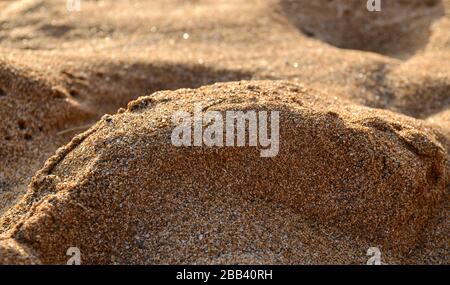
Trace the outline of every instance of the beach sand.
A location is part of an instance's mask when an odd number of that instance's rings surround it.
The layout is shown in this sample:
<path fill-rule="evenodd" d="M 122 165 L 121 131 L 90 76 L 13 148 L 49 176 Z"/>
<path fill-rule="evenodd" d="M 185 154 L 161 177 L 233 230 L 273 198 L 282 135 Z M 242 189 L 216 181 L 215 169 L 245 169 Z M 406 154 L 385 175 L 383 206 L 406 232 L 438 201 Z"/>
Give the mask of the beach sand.
<path fill-rule="evenodd" d="M 448 264 L 450 157 L 450 1 L 425 0 L 388 1 L 381 12 L 367 12 L 366 1 L 238 0 L 81 1 L 81 12 L 68 12 L 63 0 L 2 0 L 0 8 L 0 264 L 66 264 L 68 247 L 79 247 L 83 264 L 274 264 L 365 264 L 367 248 L 380 247 L 384 264 Z M 280 149 L 277 157 L 261 158 L 258 147 L 176 147 L 171 144 L 172 114 L 178 111 L 192 112 L 193 103 L 221 113 L 231 110 L 280 110 Z"/>

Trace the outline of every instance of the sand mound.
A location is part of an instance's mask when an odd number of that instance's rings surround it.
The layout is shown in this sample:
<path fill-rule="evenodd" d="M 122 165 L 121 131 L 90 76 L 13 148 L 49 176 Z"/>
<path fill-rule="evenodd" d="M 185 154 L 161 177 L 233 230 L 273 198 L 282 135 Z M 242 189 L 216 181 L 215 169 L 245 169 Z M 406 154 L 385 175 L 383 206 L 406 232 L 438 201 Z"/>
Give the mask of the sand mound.
<path fill-rule="evenodd" d="M 265 263 L 349 263 L 362 262 L 369 244 L 381 246 L 390 260 L 404 262 L 424 238 L 423 234 L 445 193 L 445 175 L 446 151 L 436 138 L 435 131 L 423 122 L 389 112 L 362 107 L 294 83 L 262 81 L 218 84 L 193 90 L 183 89 L 173 92 L 160 92 L 133 102 L 115 116 L 106 116 L 91 129 L 57 152 L 34 178 L 29 191 L 23 200 L 3 216 L 1 223 L 4 235 L 27 247 L 44 263 L 65 263 L 67 247 L 78 246 L 83 253 L 84 263 L 184 263 L 188 262 Z M 202 103 L 207 110 L 280 110 L 280 153 L 272 158 L 262 158 L 256 147 L 193 148 L 175 147 L 169 142 L 173 126 L 170 119 L 175 110 L 190 110 L 193 103 Z M 314 236 L 324 240 L 323 246 L 313 246 L 308 244 Z M 340 241 L 338 249 L 332 249 L 332 240 Z M 414 262 L 428 262 L 424 256 Z"/>
<path fill-rule="evenodd" d="M 434 0 L 382 1 L 381 12 L 371 12 L 366 9 L 367 1 L 355 0 L 336 0 L 332 1 L 326 0 L 316 1 L 300 0 L 283 0 L 281 4 L 281 11 L 306 35 L 314 37 L 341 48 L 355 49 L 372 51 L 393 56 L 406 57 L 415 53 L 426 46 L 431 35 L 431 26 L 434 21 L 444 15 L 442 1 Z"/>
<path fill-rule="evenodd" d="M 445 64 L 436 64 L 439 62 L 450 62 L 450 53 L 439 52 L 441 53 L 429 53 L 415 57 L 399 65 L 379 65 L 375 67 L 373 72 L 369 73 L 370 80 L 363 80 L 359 83 L 362 88 L 368 88 L 374 96 L 370 97 L 366 105 L 379 108 L 387 109 L 408 115 L 416 118 L 425 119 L 448 109 L 450 105 L 450 66 Z"/>

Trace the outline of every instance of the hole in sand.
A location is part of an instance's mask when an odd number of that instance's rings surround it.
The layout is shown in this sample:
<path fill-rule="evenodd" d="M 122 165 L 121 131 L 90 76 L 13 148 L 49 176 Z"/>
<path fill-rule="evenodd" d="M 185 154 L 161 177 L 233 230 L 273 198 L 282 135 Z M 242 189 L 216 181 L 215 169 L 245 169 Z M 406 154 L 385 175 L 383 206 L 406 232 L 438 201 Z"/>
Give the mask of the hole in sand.
<path fill-rule="evenodd" d="M 22 130 L 26 129 L 26 122 L 24 120 L 20 119 L 17 123 L 20 130 Z"/>
<path fill-rule="evenodd" d="M 79 95 L 79 92 L 76 90 L 73 89 L 69 91 L 70 96 L 74 97 L 75 98 L 79 97 L 80 93 Z"/>
<path fill-rule="evenodd" d="M 382 12 L 369 12 L 366 7 L 367 1 L 355 0 L 281 0 L 281 13 L 304 34 L 309 37 L 313 37 L 340 48 L 370 51 L 400 58 L 408 58 L 425 47 L 431 34 L 430 27 L 433 21 L 445 15 L 444 7 L 441 0 L 382 1 Z"/>
<path fill-rule="evenodd" d="M 6 96 L 6 92 L 0 87 L 0 97 Z"/>

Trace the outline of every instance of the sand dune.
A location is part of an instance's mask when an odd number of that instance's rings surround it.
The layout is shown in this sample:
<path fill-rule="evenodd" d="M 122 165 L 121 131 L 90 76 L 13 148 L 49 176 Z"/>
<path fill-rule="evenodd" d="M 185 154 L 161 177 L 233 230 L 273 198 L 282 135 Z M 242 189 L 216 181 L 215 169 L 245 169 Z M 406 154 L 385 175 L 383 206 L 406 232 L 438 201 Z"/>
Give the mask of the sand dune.
<path fill-rule="evenodd" d="M 101 264 L 118 263 L 144 264 L 165 263 L 329 263 L 334 264 L 365 263 L 367 247 L 380 246 L 386 263 L 448 264 L 448 195 L 450 179 L 450 70 L 449 1 L 390 1 L 379 14 L 367 12 L 364 1 L 219 1 L 207 0 L 135 1 L 82 1 L 81 12 L 68 12 L 63 0 L 0 1 L 0 263 L 66 263 L 66 249 L 76 245 L 83 252 L 83 263 Z M 190 111 L 196 101 L 213 110 L 280 110 L 280 153 L 275 158 L 262 158 L 256 148 L 176 148 L 170 144 L 171 114 L 178 110 Z"/>

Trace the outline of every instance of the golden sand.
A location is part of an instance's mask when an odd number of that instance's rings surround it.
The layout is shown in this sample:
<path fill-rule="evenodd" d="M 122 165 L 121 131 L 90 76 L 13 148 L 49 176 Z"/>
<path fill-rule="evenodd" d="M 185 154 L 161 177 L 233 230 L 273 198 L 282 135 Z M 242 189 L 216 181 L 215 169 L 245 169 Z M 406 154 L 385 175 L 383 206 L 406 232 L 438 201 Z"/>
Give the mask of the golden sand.
<path fill-rule="evenodd" d="M 83 264 L 122 264 L 199 263 L 364 264 L 368 247 L 380 247 L 384 263 L 448 264 L 448 196 L 450 176 L 450 33 L 449 1 L 390 1 L 378 15 L 365 11 L 365 1 L 289 1 L 285 0 L 217 1 L 82 1 L 81 12 L 68 12 L 62 0 L 0 1 L 0 263 L 66 263 L 68 247 L 80 247 Z M 191 111 L 196 101 L 211 110 L 280 110 L 280 153 L 274 158 L 261 158 L 256 148 L 178 148 L 170 145 L 171 115 L 178 110 Z"/>

